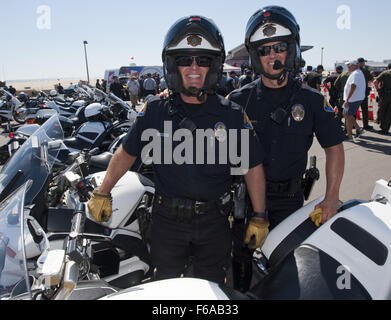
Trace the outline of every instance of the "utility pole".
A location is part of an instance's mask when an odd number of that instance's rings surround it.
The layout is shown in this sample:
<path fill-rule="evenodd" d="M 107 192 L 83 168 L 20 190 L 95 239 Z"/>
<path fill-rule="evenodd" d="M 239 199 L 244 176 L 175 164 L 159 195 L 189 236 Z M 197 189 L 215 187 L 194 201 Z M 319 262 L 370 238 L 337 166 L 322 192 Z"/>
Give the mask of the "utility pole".
<path fill-rule="evenodd" d="M 89 75 L 88 62 L 87 57 L 87 53 L 86 46 L 88 43 L 89 42 L 85 41 L 82 43 L 84 44 L 85 58 L 86 65 L 87 75 L 87 81 L 89 85 L 90 82 Z"/>

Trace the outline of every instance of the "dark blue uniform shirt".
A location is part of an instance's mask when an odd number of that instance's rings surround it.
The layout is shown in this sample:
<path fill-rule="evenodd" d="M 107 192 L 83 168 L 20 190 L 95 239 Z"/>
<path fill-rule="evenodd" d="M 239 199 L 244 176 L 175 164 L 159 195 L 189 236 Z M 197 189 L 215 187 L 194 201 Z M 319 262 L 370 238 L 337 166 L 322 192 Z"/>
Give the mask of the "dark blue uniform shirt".
<path fill-rule="evenodd" d="M 158 98 L 153 98 L 144 108 L 124 139 L 123 148 L 128 154 L 139 157 L 143 149 L 152 139 L 143 142 L 141 138 L 146 129 L 154 129 L 161 142 L 161 163 L 153 162 L 156 192 L 167 197 L 183 198 L 202 201 L 216 200 L 229 190 L 232 183 L 231 169 L 234 162 L 229 155 L 229 149 L 220 160 L 221 142 L 226 141 L 228 147 L 233 143 L 238 152 L 232 152 L 239 157 L 249 156 L 249 163 L 248 168 L 252 168 L 262 163 L 264 156 L 261 146 L 253 131 L 245 127 L 244 115 L 242 107 L 217 95 L 208 95 L 207 101 L 200 105 L 186 105 L 177 94 L 173 101 Z M 181 116 L 169 114 L 173 110 L 178 110 L 180 115 L 189 119 L 194 123 L 197 129 L 209 130 L 214 135 L 205 139 L 204 149 L 196 151 L 196 133 L 193 134 L 192 155 L 193 161 L 179 165 L 174 158 L 171 164 L 165 164 L 164 157 L 169 158 L 179 153 L 184 156 L 183 150 L 180 150 L 181 143 L 185 140 L 184 136 L 180 141 L 173 141 L 172 137 L 180 127 Z M 245 154 L 241 154 L 240 134 L 242 130 L 247 131 L 249 138 L 249 145 L 244 148 Z M 207 164 L 207 145 L 215 145 L 214 151 L 208 154 L 215 154 L 215 160 Z M 231 137 L 229 133 L 231 129 L 236 129 L 238 134 L 237 143 Z M 203 162 L 196 160 L 201 155 L 205 156 Z M 171 124 L 173 131 L 167 130 L 167 124 Z M 172 146 L 167 143 L 172 140 Z"/>
<path fill-rule="evenodd" d="M 231 93 L 229 99 L 243 106 L 256 132 L 260 142 L 266 154 L 266 158 L 263 164 L 267 181 L 284 181 L 302 177 L 306 169 L 307 164 L 308 152 L 312 144 L 314 132 L 322 148 L 327 148 L 341 143 L 345 136 L 342 129 L 336 120 L 334 110 L 327 106 L 322 94 L 306 85 L 299 83 L 299 90 L 293 101 L 289 103 L 291 95 L 294 90 L 294 80 L 290 78 L 286 87 L 280 90 L 281 96 L 276 96 L 273 91 L 264 86 L 260 78 L 255 81 Z M 287 115 L 282 124 L 278 124 L 269 117 L 278 107 L 287 108 Z"/>

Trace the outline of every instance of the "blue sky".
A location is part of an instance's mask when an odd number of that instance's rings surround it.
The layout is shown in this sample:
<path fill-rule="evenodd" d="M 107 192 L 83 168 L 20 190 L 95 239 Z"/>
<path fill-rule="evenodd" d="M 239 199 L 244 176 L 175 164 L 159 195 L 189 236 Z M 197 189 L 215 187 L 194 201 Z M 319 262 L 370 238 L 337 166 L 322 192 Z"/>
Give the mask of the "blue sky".
<path fill-rule="evenodd" d="M 391 58 L 391 43 L 389 34 L 391 30 L 391 1 L 385 0 L 364 1 L 360 0 L 336 0 L 320 1 L 298 0 L 293 1 L 217 0 L 199 0 L 191 2 L 182 0 L 150 1 L 117 0 L 105 1 L 81 0 L 16 0 L 3 2 L 0 12 L 0 29 L 2 33 L 0 48 L 0 79 L 7 80 L 54 78 L 86 78 L 83 39 L 88 41 L 87 51 L 91 77 L 103 77 L 105 69 L 116 68 L 130 63 L 133 56 L 137 65 L 161 65 L 161 53 L 163 40 L 167 30 L 180 17 L 191 14 L 199 14 L 212 18 L 222 31 L 227 52 L 243 42 L 246 23 L 251 15 L 260 8 L 272 4 L 284 6 L 294 14 L 301 28 L 302 45 L 313 45 L 315 48 L 303 55 L 308 64 L 315 66 L 321 62 L 321 47 L 324 47 L 324 64 L 326 68 L 332 68 L 335 61 L 356 58 L 362 56 L 370 60 L 380 61 Z M 336 12 L 341 5 L 349 6 L 351 17 L 351 28 L 341 30 L 337 25 L 337 20 L 343 15 Z M 38 29 L 37 23 L 43 15 L 36 10 L 43 5 L 50 7 L 50 29 Z"/>

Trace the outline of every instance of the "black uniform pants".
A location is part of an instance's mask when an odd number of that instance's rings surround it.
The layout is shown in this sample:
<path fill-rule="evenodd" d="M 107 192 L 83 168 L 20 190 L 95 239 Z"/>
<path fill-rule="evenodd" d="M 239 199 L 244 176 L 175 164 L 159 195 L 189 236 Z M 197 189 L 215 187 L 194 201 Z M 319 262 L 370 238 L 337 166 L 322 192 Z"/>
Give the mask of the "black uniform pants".
<path fill-rule="evenodd" d="M 269 216 L 269 220 L 270 224 L 269 230 L 271 230 L 284 220 L 290 215 L 294 212 L 302 207 L 304 203 L 304 197 L 302 193 L 298 193 L 298 194 L 290 196 L 282 194 L 271 194 L 267 195 L 267 204 L 266 204 Z"/>
<path fill-rule="evenodd" d="M 368 97 L 366 96 L 361 104 L 361 109 L 363 125 L 364 127 L 368 126 L 369 122 L 368 105 Z"/>
<path fill-rule="evenodd" d="M 342 119 L 344 118 L 343 113 L 343 106 L 344 102 L 342 97 L 339 94 L 337 98 L 336 105 L 338 110 L 337 115 L 338 120 L 342 123 Z"/>
<path fill-rule="evenodd" d="M 269 232 L 273 229 L 280 223 L 293 213 L 302 207 L 304 203 L 304 197 L 302 193 L 295 194 L 297 195 L 290 196 L 283 194 L 268 194 L 267 196 L 266 205 L 268 213 L 270 226 L 269 227 Z M 240 220 L 235 220 L 233 228 L 233 253 L 234 257 L 242 261 L 242 258 L 246 259 L 251 258 L 254 250 L 249 250 L 245 244 L 244 246 L 244 239 L 247 227 L 244 219 Z"/>
<path fill-rule="evenodd" d="M 234 288 L 242 292 L 246 292 L 249 288 L 251 282 L 252 272 L 252 258 L 254 251 L 248 248 L 244 243 L 245 234 L 246 234 L 247 225 L 244 220 L 235 220 L 233 228 L 233 259 L 232 263 L 233 269 L 233 276 Z M 294 212 L 302 207 L 304 203 L 304 197 L 302 191 L 294 195 L 289 195 L 282 193 L 270 193 L 266 195 L 266 208 L 268 212 L 269 220 L 270 224 L 269 229 L 270 231 Z"/>
<path fill-rule="evenodd" d="M 191 223 L 185 223 L 177 221 L 170 217 L 169 209 L 154 203 L 152 218 L 151 241 L 151 256 L 153 265 L 157 268 L 155 276 L 157 280 L 178 277 L 183 274 L 191 256 L 193 257 L 194 276 L 200 278 L 222 284 L 225 280 L 227 268 L 230 260 L 232 245 L 232 235 L 227 217 L 222 216 L 216 209 L 201 215 L 196 215 Z"/>

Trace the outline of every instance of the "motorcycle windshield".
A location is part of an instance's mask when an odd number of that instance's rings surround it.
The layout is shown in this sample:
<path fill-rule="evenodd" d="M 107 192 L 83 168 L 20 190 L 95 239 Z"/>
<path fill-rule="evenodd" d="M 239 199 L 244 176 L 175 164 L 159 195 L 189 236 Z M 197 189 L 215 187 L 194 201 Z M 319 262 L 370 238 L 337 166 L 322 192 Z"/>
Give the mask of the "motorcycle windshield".
<path fill-rule="evenodd" d="M 63 131 L 57 115 L 53 115 L 50 119 L 45 122 L 42 126 L 33 133 L 30 137 L 21 147 L 9 160 L 0 172 L 0 201 L 4 199 L 9 194 L 28 180 L 32 180 L 33 182 L 31 187 L 26 194 L 25 203 L 30 205 L 40 190 L 41 190 L 49 175 L 60 150 L 60 145 L 64 137 Z"/>
<path fill-rule="evenodd" d="M 3 201 L 0 204 L 0 300 L 28 292 L 31 300 L 31 291 L 27 268 L 27 262 L 25 253 L 24 240 L 27 236 L 29 231 L 24 216 L 24 198 L 27 190 L 31 184 L 29 180 Z"/>

